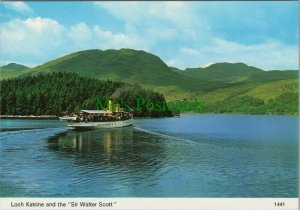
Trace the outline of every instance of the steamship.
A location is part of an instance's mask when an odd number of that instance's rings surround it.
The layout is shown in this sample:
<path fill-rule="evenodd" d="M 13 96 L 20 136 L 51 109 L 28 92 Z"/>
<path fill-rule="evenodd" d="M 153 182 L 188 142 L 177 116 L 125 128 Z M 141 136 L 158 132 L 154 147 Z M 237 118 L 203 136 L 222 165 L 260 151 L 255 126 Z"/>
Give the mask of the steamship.
<path fill-rule="evenodd" d="M 109 109 L 107 110 L 82 110 L 78 113 L 75 113 L 68 116 L 59 117 L 60 120 L 66 122 L 69 127 L 76 129 L 85 129 L 108 128 L 113 128 L 129 126 L 133 124 L 133 114 L 129 112 L 124 111 L 124 109 L 120 108 L 113 109 L 112 103 L 110 101 L 109 105 Z"/>

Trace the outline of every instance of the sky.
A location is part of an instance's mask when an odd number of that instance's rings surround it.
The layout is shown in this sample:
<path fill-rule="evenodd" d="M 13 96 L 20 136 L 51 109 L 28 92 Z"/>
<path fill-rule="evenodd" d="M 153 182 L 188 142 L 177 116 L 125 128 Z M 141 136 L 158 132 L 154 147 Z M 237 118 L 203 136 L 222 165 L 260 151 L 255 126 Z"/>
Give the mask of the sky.
<path fill-rule="evenodd" d="M 0 2 L 0 21 L 1 25 L 0 44 L 1 66 L 13 62 L 22 64 L 32 67 L 73 52 L 90 49 L 114 49 L 129 48 L 146 51 L 160 57 L 167 65 L 183 69 L 190 67 L 203 67 L 220 62 L 241 62 L 267 70 L 273 70 L 298 69 L 299 61 L 299 44 L 298 1 L 254 2 L 182 2 L 178 1 L 172 2 L 67 2 L 19 2 Z"/>

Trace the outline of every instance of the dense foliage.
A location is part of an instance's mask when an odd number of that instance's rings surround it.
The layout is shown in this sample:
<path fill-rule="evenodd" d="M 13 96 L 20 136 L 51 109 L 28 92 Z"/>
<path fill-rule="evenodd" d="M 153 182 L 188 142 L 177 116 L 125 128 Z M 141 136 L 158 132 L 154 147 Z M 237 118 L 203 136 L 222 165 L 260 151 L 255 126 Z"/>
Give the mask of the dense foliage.
<path fill-rule="evenodd" d="M 227 103 L 233 101 L 232 97 L 228 100 L 229 96 L 233 95 L 235 99 L 234 103 L 247 103 L 247 97 L 244 102 L 242 98 L 236 98 L 248 96 L 264 100 L 265 105 L 271 98 L 274 100 L 281 95 L 288 92 L 298 92 L 298 77 L 299 71 L 292 70 L 278 71 L 265 71 L 261 69 L 241 63 L 216 63 L 203 68 L 189 68 L 182 70 L 172 67 L 170 67 L 157 56 L 147 52 L 133 49 L 107 50 L 106 51 L 94 49 L 77 52 L 52 60 L 32 68 L 28 68 L 22 65 L 13 63 L 0 67 L 0 80 L 11 78 L 31 76 L 35 75 L 56 72 L 66 72 L 75 73 L 82 76 L 104 80 L 109 79 L 115 81 L 119 81 L 131 84 L 137 84 L 142 87 L 165 94 L 164 95 L 168 101 L 174 101 L 184 99 L 192 100 L 195 96 L 204 101 L 207 107 L 217 101 L 221 102 L 226 99 L 226 111 L 238 110 L 240 112 L 242 109 L 248 112 L 253 108 L 233 108 L 231 104 L 227 105 Z M 225 110 L 219 107 L 213 106 L 211 112 L 220 112 Z M 267 107 L 263 108 L 268 113 Z M 254 106 L 255 111 L 258 106 Z"/>
<path fill-rule="evenodd" d="M 43 74 L 21 78 L 10 79 L 1 81 L 1 115 L 61 115 L 68 114 L 79 111 L 82 109 L 96 109 L 96 99 L 97 97 L 104 102 L 108 98 L 114 97 L 115 100 L 122 98 L 127 101 L 133 107 L 137 106 L 135 98 L 143 98 L 147 101 L 149 100 L 162 102 L 166 100 L 163 95 L 149 90 L 146 90 L 137 85 L 131 86 L 122 82 L 114 82 L 110 80 L 104 81 L 80 76 L 74 73 L 69 73 L 57 72 L 59 73 Z M 151 116 L 153 117 L 168 116 L 172 113 L 167 110 L 163 110 L 150 112 L 144 107 L 139 111 L 135 110 L 134 115 L 137 116 Z"/>
<path fill-rule="evenodd" d="M 164 95 L 170 101 L 179 101 L 183 99 L 192 100 L 196 97 L 205 104 L 205 111 L 211 113 L 265 114 L 298 114 L 298 71 L 291 70 L 283 71 L 266 71 L 241 63 L 217 63 L 204 68 L 189 68 L 183 71 L 176 68 L 170 68 L 158 57 L 147 52 L 128 49 L 120 50 L 88 50 L 70 54 L 38 66 L 34 68 L 30 68 L 17 64 L 9 64 L 0 68 L 1 79 L 23 77 L 23 79 L 4 80 L 2 84 L 1 97 L 1 114 L 26 115 L 32 114 L 37 115 L 45 114 L 60 115 L 83 109 L 95 109 L 96 97 L 100 98 L 104 103 L 105 98 L 109 97 L 120 103 L 124 101 L 132 108 L 137 108 L 137 98 L 142 98 L 146 101 L 160 102 L 165 100 Z M 141 111 L 134 110 L 134 116 L 167 116 L 171 113 L 166 110 L 152 110 L 150 114 L 144 105 Z M 148 88 L 155 91 L 146 90 L 142 88 Z"/>
<path fill-rule="evenodd" d="M 249 96 L 228 97 L 223 100 L 206 106 L 206 111 L 216 113 L 228 113 L 251 114 L 283 114 L 281 115 L 298 114 L 298 93 L 294 92 L 286 92 L 279 96 L 274 99 L 272 99 L 265 101 L 261 99 Z"/>

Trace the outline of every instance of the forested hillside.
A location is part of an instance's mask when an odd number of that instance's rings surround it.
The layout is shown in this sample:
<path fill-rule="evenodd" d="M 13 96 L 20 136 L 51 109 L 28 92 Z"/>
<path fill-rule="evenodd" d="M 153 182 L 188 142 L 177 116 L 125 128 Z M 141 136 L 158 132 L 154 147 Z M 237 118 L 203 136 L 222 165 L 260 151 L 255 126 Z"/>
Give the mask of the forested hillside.
<path fill-rule="evenodd" d="M 204 80 L 200 78 L 194 78 L 185 76 L 174 72 L 157 56 L 143 51 L 131 49 L 109 50 L 94 50 L 87 50 L 73 53 L 50 61 L 25 71 L 21 76 L 29 76 L 42 73 L 61 72 L 73 72 L 80 75 L 103 80 L 110 79 L 114 81 L 120 81 L 132 84 L 138 84 L 143 87 L 157 91 L 165 95 L 168 100 L 180 99 L 181 96 L 187 96 L 194 92 L 213 90 L 212 89 L 229 86 L 221 81 L 216 82 Z M 12 74 L 2 73 L 1 77 L 6 78 L 12 77 Z M 15 76 L 20 76 L 19 74 Z"/>
<path fill-rule="evenodd" d="M 298 70 L 280 70 L 267 71 L 242 63 L 216 63 L 203 68 L 188 68 L 184 70 L 168 66 L 157 56 L 147 52 L 133 49 L 107 50 L 100 50 L 94 49 L 77 52 L 55 59 L 33 68 L 28 68 L 22 65 L 13 63 L 0 68 L 0 76 L 4 87 L 10 87 L 7 91 L 3 88 L 2 92 L 3 102 L 11 100 L 9 108 L 5 103 L 0 113 L 39 113 L 43 114 L 56 113 L 60 114 L 91 106 L 95 102 L 92 98 L 96 96 L 103 97 L 112 95 L 118 100 L 122 94 L 130 98 L 140 95 L 155 98 L 165 98 L 169 101 L 192 100 L 196 97 L 205 103 L 206 112 L 213 113 L 267 114 L 298 114 Z M 99 92 L 104 83 L 111 84 L 103 92 Z M 39 101 L 44 103 L 46 100 L 49 107 L 39 105 Z M 49 81 L 49 73 L 54 76 L 53 82 Z M 69 76 L 62 72 L 77 73 Z M 27 106 L 21 105 L 21 101 L 26 101 Z M 19 88 L 19 83 L 23 85 L 24 90 Z M 7 81 L 8 78 L 20 78 L 13 80 Z M 163 115 L 166 113 L 157 113 L 152 115 Z M 55 78 L 62 74 L 63 79 Z M 135 115 L 144 115 L 144 113 L 135 113 Z M 30 84 L 30 80 L 34 80 L 34 84 Z M 19 101 L 13 105 L 14 99 Z M 36 75 L 42 81 L 37 81 Z M 32 105 L 34 112 L 30 111 Z M 67 92 L 61 91 L 65 88 Z M 19 95 L 24 98 L 15 97 Z M 66 87 L 66 83 L 71 85 Z M 47 75 L 45 77 L 39 74 Z M 38 90 L 40 85 L 42 89 Z"/>
<path fill-rule="evenodd" d="M 104 104 L 106 98 L 112 98 L 116 100 L 122 99 L 128 102 L 131 107 L 136 107 L 136 102 L 135 98 L 142 98 L 146 101 L 157 101 L 162 102 L 166 100 L 163 95 L 153 91 L 144 89 L 137 85 L 133 86 L 122 82 L 114 82 L 110 80 L 103 81 L 80 76 L 74 73 L 68 73 L 58 72 L 60 73 L 42 74 L 21 78 L 10 79 L 1 81 L 1 115 L 62 115 L 80 111 L 82 109 L 96 109 L 96 100 L 97 96 Z M 140 111 L 134 110 L 134 116 L 150 116 L 155 117 L 166 116 L 170 116 L 171 112 L 167 110 L 154 111 L 150 113 L 144 106 Z"/>

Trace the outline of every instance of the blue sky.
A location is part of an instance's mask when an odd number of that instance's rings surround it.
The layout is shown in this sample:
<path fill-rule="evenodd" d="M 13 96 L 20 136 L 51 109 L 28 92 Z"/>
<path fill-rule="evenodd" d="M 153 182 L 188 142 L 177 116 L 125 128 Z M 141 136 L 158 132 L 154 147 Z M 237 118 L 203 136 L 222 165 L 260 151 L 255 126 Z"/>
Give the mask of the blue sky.
<path fill-rule="evenodd" d="M 1 39 L 1 64 L 4 65 L 10 62 L 16 62 L 31 66 L 39 65 L 49 60 L 77 51 L 89 49 L 110 49 L 131 48 L 146 51 L 157 55 L 168 65 L 184 69 L 188 67 L 202 67 L 218 62 L 242 62 L 268 70 L 277 69 L 298 69 L 298 45 L 299 41 L 298 2 L 180 2 L 175 2 L 25 2 L 0 3 Z"/>

